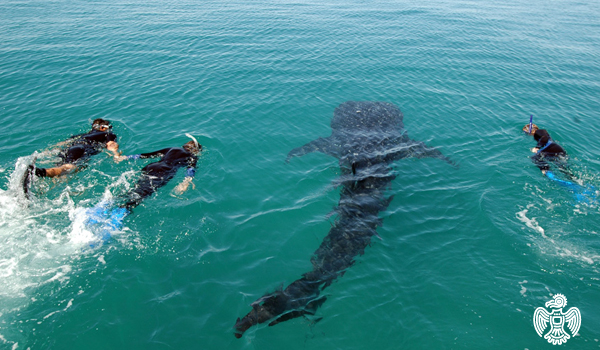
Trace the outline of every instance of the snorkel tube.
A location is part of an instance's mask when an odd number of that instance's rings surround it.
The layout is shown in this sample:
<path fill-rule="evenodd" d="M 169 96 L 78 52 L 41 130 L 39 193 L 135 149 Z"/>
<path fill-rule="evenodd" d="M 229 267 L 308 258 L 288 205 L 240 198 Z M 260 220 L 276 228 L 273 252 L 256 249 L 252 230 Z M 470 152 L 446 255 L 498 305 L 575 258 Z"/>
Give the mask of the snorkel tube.
<path fill-rule="evenodd" d="M 531 134 L 532 129 L 533 125 L 532 118 L 533 120 L 533 115 L 530 115 L 530 121 L 529 123 L 528 134 Z"/>
<path fill-rule="evenodd" d="M 193 140 L 195 145 L 198 150 L 200 149 L 199 144 L 196 138 L 191 135 L 192 134 L 186 133 L 185 132 L 185 136 L 186 136 L 192 139 Z"/>

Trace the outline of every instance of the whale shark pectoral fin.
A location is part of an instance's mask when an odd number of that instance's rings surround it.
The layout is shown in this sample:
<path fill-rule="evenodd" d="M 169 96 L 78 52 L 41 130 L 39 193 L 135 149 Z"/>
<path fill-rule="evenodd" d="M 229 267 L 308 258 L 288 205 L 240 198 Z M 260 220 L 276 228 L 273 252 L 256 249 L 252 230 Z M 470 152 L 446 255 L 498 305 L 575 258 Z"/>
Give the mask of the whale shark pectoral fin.
<path fill-rule="evenodd" d="M 322 306 L 322 305 L 327 299 L 328 298 L 324 296 L 314 300 L 307 304 L 306 311 L 307 314 L 313 315 L 315 314 L 317 309 Z"/>
<path fill-rule="evenodd" d="M 273 326 L 279 323 L 283 322 L 299 317 L 308 315 L 313 316 L 316 314 L 316 310 L 326 301 L 327 297 L 321 297 L 307 303 L 303 309 L 299 310 L 295 310 L 284 314 L 277 318 L 273 321 L 268 324 L 268 326 Z M 317 318 L 315 323 L 321 320 L 323 318 Z"/>
<path fill-rule="evenodd" d="M 392 154 L 392 158 L 395 160 L 406 158 L 413 157 L 421 159 L 426 158 L 435 158 L 440 159 L 448 163 L 454 167 L 458 169 L 458 165 L 453 161 L 447 157 L 442 154 L 443 153 L 436 148 L 427 146 L 424 142 L 418 141 L 410 140 L 411 142 L 405 147 Z"/>
<path fill-rule="evenodd" d="M 273 326 L 279 323 L 287 321 L 304 315 L 305 311 L 291 311 L 279 317 L 273 321 L 268 324 L 268 326 Z"/>
<path fill-rule="evenodd" d="M 287 156 L 286 161 L 287 163 L 292 157 L 301 156 L 310 153 L 318 151 L 328 155 L 335 156 L 335 152 L 332 151 L 332 143 L 330 138 L 319 138 L 308 143 L 303 146 L 296 148 L 290 151 Z"/>

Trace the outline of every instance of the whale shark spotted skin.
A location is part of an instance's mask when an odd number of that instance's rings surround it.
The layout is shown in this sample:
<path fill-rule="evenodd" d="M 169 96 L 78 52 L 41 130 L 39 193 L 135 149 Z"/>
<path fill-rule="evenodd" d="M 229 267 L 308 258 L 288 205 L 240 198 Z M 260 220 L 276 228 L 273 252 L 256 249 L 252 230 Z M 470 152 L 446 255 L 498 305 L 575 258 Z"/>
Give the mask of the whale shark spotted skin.
<path fill-rule="evenodd" d="M 318 249 L 314 253 L 311 259 L 313 270 L 303 274 L 301 278 L 291 283 L 287 288 L 266 295 L 251 304 L 252 310 L 235 324 L 235 337 L 240 338 L 247 329 L 254 325 L 270 321 L 269 326 L 297 317 L 308 314 L 314 314 L 316 310 L 325 300 L 325 296 L 320 296 L 320 292 L 343 274 L 354 262 L 355 257 L 363 254 L 373 235 L 377 235 L 376 228 L 382 224 L 379 213 L 387 208 L 392 199 L 385 194 L 396 175 L 391 167 L 393 162 L 400 159 L 412 157 L 423 158 L 428 157 L 439 158 L 449 163 L 454 164 L 437 149 L 426 146 L 423 142 L 411 140 L 404 131 L 403 116 L 398 107 L 389 103 L 347 101 L 336 108 L 331 123 L 332 134 L 326 138 L 319 138 L 289 152 L 287 159 L 318 151 L 338 158 L 342 176 L 338 181 L 341 191 L 339 203 L 336 209 L 337 219 Z"/>

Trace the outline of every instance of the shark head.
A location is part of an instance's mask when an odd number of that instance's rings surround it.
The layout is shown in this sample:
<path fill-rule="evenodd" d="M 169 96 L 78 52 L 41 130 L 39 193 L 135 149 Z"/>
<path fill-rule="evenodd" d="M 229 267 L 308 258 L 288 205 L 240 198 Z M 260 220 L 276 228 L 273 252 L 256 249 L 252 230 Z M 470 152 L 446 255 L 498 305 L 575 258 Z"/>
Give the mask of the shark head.
<path fill-rule="evenodd" d="M 436 149 L 426 146 L 423 142 L 411 140 L 404 130 L 403 115 L 399 108 L 391 103 L 364 101 L 347 101 L 338 106 L 335 110 L 331 123 L 332 134 L 325 138 L 319 138 L 289 152 L 287 159 L 289 161 L 292 157 L 299 156 L 318 151 L 337 158 L 340 162 L 340 167 L 356 174 L 358 169 L 364 169 L 384 164 L 388 164 L 396 160 L 410 157 L 423 158 L 429 157 L 442 159 L 454 165 L 449 159 L 445 157 Z"/>
<path fill-rule="evenodd" d="M 360 101 L 347 101 L 338 106 L 334 111 L 334 115 L 331 122 L 332 134 L 345 133 L 346 135 L 361 134 L 370 134 L 375 133 L 380 134 L 397 133 L 403 129 L 403 115 L 397 106 L 389 103 L 382 102 Z"/>

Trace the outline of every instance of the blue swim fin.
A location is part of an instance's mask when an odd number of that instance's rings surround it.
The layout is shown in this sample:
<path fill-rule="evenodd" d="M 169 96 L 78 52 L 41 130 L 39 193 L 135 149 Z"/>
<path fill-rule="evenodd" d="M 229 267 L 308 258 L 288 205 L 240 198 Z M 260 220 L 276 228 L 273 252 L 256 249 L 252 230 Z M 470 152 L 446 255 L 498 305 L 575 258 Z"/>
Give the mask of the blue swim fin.
<path fill-rule="evenodd" d="M 123 226 L 123 219 L 131 212 L 125 208 L 111 208 L 112 201 L 102 201 L 87 211 L 88 218 L 86 224 L 102 241 L 107 242 L 111 237 L 113 232 L 121 230 Z"/>
<path fill-rule="evenodd" d="M 102 240 L 106 242 L 111 238 L 112 232 L 121 230 L 123 226 L 123 221 L 126 216 L 130 213 L 128 209 L 122 208 L 118 208 L 110 210 L 106 210 L 107 218 L 100 230 L 100 236 Z"/>
<path fill-rule="evenodd" d="M 568 181 L 557 178 L 555 174 L 549 171 L 547 171 L 545 175 L 551 180 L 565 187 L 574 193 L 575 198 L 578 203 L 582 203 L 591 204 L 597 202 L 596 194 L 596 190 L 594 186 L 588 185 L 587 187 Z"/>

